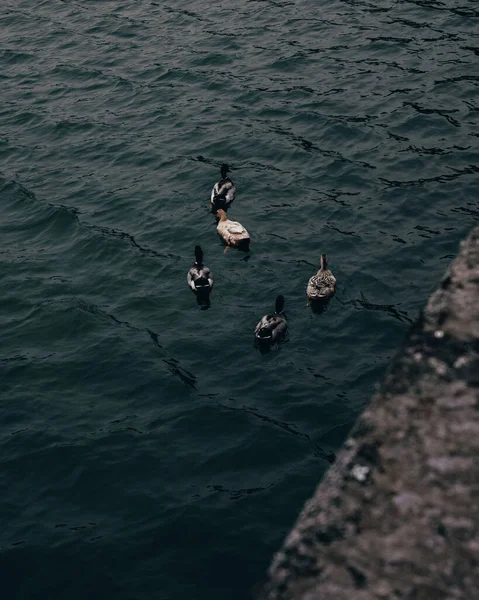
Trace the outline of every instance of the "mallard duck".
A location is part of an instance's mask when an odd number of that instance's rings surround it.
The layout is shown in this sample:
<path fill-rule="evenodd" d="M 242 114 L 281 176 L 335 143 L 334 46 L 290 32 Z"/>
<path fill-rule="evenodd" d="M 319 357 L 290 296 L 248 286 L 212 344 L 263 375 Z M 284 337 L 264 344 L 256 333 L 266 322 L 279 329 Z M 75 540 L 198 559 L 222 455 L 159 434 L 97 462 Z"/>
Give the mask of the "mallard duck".
<path fill-rule="evenodd" d="M 235 198 L 235 187 L 233 181 L 226 175 L 229 171 L 228 165 L 224 164 L 221 167 L 221 180 L 216 183 L 213 188 L 211 194 L 210 209 L 215 210 L 222 209 L 227 210 Z"/>
<path fill-rule="evenodd" d="M 229 220 L 227 217 L 226 213 L 223 209 L 219 209 L 216 214 L 219 219 L 217 226 L 217 231 L 229 246 L 233 246 L 244 249 L 248 248 L 250 241 L 250 236 L 246 229 L 238 222 Z"/>
<path fill-rule="evenodd" d="M 321 268 L 316 274 L 309 279 L 306 291 L 308 298 L 313 301 L 323 301 L 329 299 L 334 294 L 336 285 L 336 279 L 332 273 L 327 267 L 328 264 L 326 255 L 322 253 L 320 261 Z"/>
<path fill-rule="evenodd" d="M 198 244 L 195 248 L 195 262 L 187 274 L 187 281 L 189 286 L 195 294 L 207 295 L 213 287 L 213 278 L 210 269 L 203 264 L 203 252 L 200 246 Z"/>
<path fill-rule="evenodd" d="M 263 316 L 255 328 L 255 337 L 258 342 L 264 344 L 274 344 L 283 340 L 287 331 L 287 323 L 286 318 L 283 312 L 285 300 L 283 296 L 279 295 L 276 300 L 274 313 Z"/>

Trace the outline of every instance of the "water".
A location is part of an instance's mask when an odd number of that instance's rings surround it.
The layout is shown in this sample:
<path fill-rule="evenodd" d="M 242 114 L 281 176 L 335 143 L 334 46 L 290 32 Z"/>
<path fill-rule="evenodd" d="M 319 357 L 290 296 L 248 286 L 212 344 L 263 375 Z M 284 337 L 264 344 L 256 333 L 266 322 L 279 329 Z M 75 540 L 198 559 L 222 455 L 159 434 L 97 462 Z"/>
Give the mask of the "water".
<path fill-rule="evenodd" d="M 1 514 L 0 563 L 3 597 L 21 599 L 245 599 L 337 451 L 422 306 L 455 254 L 460 240 L 478 220 L 479 13 L 475 1 L 226 1 L 220 3 L 131 1 L 4 0 L 0 9 L 2 102 L 0 106 L 1 291 Z M 224 252 L 208 207 L 209 192 L 226 160 L 238 190 L 230 216 L 246 225 L 252 236 L 251 253 Z M 276 352 L 262 355 L 252 347 L 252 332 L 258 319 L 273 307 L 277 293 L 285 294 L 291 339 Z M 305 286 L 326 251 L 339 288 L 326 313 L 315 315 L 306 307 Z M 200 310 L 185 283 L 198 242 L 216 279 L 210 310 Z"/>

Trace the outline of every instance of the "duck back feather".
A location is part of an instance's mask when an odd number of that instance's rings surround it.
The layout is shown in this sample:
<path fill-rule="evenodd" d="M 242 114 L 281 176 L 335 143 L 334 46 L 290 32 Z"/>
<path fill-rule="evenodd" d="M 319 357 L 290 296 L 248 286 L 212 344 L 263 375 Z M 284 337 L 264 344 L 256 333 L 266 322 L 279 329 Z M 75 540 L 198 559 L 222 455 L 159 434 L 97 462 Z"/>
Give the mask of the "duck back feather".
<path fill-rule="evenodd" d="M 229 171 L 229 165 L 223 164 L 221 168 L 221 178 L 213 187 L 210 199 L 212 209 L 216 210 L 220 209 L 227 210 L 232 203 L 235 197 L 236 189 L 234 183 L 227 175 Z"/>
<path fill-rule="evenodd" d="M 188 272 L 187 277 L 187 283 L 194 293 L 209 293 L 213 287 L 213 277 L 210 269 L 203 264 L 203 253 L 200 246 L 195 246 L 195 255 L 196 259 L 195 262 Z"/>
<path fill-rule="evenodd" d="M 276 303 L 275 312 L 264 316 L 262 318 L 256 326 L 255 331 L 255 338 L 258 343 L 263 344 L 275 344 L 284 340 L 287 332 L 287 322 L 283 310 L 284 304 L 284 300 L 283 296 L 278 296 Z"/>
<path fill-rule="evenodd" d="M 307 296 L 311 300 L 326 300 L 332 296 L 335 292 L 336 284 L 336 279 L 332 273 L 327 267 L 327 257 L 323 254 L 321 257 L 321 267 L 318 272 L 309 279 L 306 291 Z"/>

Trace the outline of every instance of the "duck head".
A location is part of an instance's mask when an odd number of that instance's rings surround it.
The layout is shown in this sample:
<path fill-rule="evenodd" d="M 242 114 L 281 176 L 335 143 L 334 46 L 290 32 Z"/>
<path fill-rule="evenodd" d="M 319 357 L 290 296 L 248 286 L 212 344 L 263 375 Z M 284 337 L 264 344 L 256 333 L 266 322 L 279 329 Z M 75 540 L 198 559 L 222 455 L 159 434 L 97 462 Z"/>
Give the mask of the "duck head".
<path fill-rule="evenodd" d="M 195 261 L 197 265 L 202 265 L 203 261 L 203 252 L 200 246 L 198 245 L 196 245 L 194 250 L 195 256 L 196 261 Z"/>
<path fill-rule="evenodd" d="M 223 221 L 227 220 L 227 216 L 225 211 L 222 209 L 218 209 L 216 213 L 216 216 L 220 219 L 218 220 Z"/>
<path fill-rule="evenodd" d="M 221 175 L 222 179 L 225 179 L 227 176 L 228 171 L 229 173 L 229 166 L 226 164 L 222 164 L 221 167 Z"/>
<path fill-rule="evenodd" d="M 320 260 L 321 269 L 327 269 L 328 266 L 328 262 L 326 254 L 322 254 Z"/>
<path fill-rule="evenodd" d="M 277 299 L 276 297 L 275 307 L 275 311 L 276 313 L 280 313 L 282 312 L 284 308 L 285 300 L 283 296 L 282 295 L 278 295 Z"/>

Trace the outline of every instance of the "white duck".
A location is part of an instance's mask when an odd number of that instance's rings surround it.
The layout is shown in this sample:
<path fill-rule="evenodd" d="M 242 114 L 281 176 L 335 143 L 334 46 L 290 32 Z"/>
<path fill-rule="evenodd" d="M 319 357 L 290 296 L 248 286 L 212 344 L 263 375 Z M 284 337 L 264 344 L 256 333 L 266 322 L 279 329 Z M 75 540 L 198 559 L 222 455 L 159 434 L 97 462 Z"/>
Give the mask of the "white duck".
<path fill-rule="evenodd" d="M 310 278 L 307 286 L 306 293 L 309 299 L 313 301 L 324 301 L 330 298 L 334 294 L 336 285 L 336 279 L 332 273 L 328 268 L 328 264 L 326 255 L 322 253 L 320 261 L 321 268 L 316 274 Z"/>
<path fill-rule="evenodd" d="M 227 244 L 229 246 L 234 246 L 243 249 L 248 249 L 250 241 L 250 236 L 247 230 L 239 222 L 228 220 L 226 213 L 223 209 L 219 209 L 216 214 L 219 219 L 217 226 L 217 231 Z"/>
<path fill-rule="evenodd" d="M 221 167 L 221 180 L 216 183 L 212 189 L 210 203 L 210 209 L 215 210 L 222 209 L 227 210 L 235 198 L 235 187 L 233 182 L 227 175 L 229 168 L 227 164 L 223 164 Z"/>

